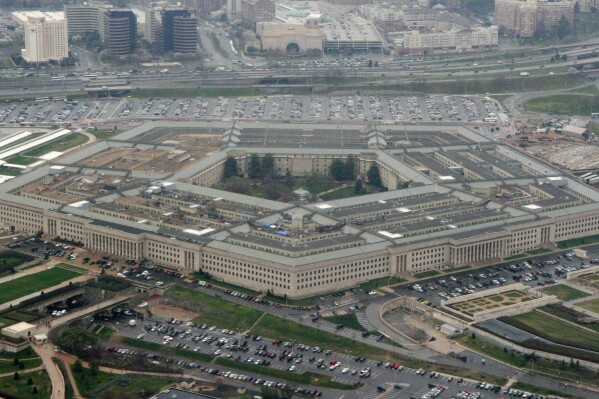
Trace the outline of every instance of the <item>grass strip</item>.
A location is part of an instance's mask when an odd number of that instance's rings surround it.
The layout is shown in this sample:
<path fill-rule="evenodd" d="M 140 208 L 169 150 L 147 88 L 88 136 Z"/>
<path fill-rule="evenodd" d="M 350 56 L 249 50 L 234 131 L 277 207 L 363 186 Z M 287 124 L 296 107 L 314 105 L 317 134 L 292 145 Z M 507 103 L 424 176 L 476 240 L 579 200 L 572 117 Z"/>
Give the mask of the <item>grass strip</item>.
<path fill-rule="evenodd" d="M 0 284 L 0 303 L 5 303 L 56 285 L 80 275 L 80 273 L 60 268 L 53 268 L 16 279 Z"/>
<path fill-rule="evenodd" d="M 230 302 L 216 296 L 206 294 L 199 291 L 179 286 L 174 286 L 165 293 L 165 296 L 183 302 L 187 302 L 190 309 L 200 309 L 200 316 L 194 319 L 194 323 L 204 323 L 222 328 L 240 331 L 246 331 L 255 323 L 262 314 L 262 312 L 249 307 Z"/>

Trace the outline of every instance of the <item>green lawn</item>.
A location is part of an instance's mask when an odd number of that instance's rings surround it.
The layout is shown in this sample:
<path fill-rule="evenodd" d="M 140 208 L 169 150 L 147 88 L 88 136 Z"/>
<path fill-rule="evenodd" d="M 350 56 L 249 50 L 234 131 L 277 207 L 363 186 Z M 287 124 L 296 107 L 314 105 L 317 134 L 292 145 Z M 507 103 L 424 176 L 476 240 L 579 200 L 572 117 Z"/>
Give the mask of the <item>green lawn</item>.
<path fill-rule="evenodd" d="M 94 376 L 91 371 L 91 370 L 87 368 L 83 368 L 79 369 L 74 365 L 70 367 L 77 386 L 81 394 L 86 397 L 94 397 L 90 395 L 90 391 L 94 390 L 99 386 L 120 377 L 106 372 L 98 371 Z"/>
<path fill-rule="evenodd" d="M 589 122 L 586 127 L 587 127 L 588 131 L 596 135 L 599 135 L 599 123 L 595 122 Z"/>
<path fill-rule="evenodd" d="M 98 334 L 99 339 L 105 341 L 109 339 L 113 334 L 117 332 L 116 330 L 110 327 L 104 325 L 99 331 Z"/>
<path fill-rule="evenodd" d="M 21 351 L 16 353 L 8 352 L 0 352 L 0 359 L 12 359 L 16 358 L 21 359 L 34 358 L 38 357 L 37 353 L 30 347 L 27 347 L 27 348 Z"/>
<path fill-rule="evenodd" d="M 72 133 L 67 135 L 51 141 L 40 146 L 32 149 L 21 155 L 32 157 L 38 157 L 50 152 L 55 151 L 66 152 L 67 150 L 79 145 L 86 143 L 89 139 L 84 134 L 78 133 Z"/>
<path fill-rule="evenodd" d="M 46 399 L 50 397 L 50 382 L 45 370 L 32 373 L 22 374 L 20 379 L 15 381 L 12 376 L 2 377 L 0 379 L 0 397 L 3 394 L 9 395 L 14 398 L 21 399 Z M 32 378 L 33 382 L 33 385 L 27 385 L 28 378 Z M 32 390 L 34 386 L 38 389 L 38 393 L 33 395 Z"/>
<path fill-rule="evenodd" d="M 260 335 L 271 339 L 292 340 L 296 343 L 302 343 L 306 345 L 328 349 L 341 353 L 365 357 L 378 360 L 385 360 L 390 358 L 391 354 L 382 349 L 361 343 L 338 335 L 300 324 L 268 314 L 267 314 L 251 332 L 255 335 Z"/>
<path fill-rule="evenodd" d="M 301 299 L 291 299 L 267 294 L 263 299 L 276 303 L 285 304 L 291 306 L 314 306 L 316 302 L 316 297 L 309 297 Z"/>
<path fill-rule="evenodd" d="M 595 351 L 599 351 L 599 334 L 588 332 L 533 311 L 519 315 L 506 318 L 509 323 L 526 330 L 534 334 L 554 342 L 579 348 Z"/>
<path fill-rule="evenodd" d="M 0 284 L 0 303 L 5 303 L 22 297 L 58 284 L 71 279 L 80 275 L 80 274 L 72 271 L 59 268 L 54 268 L 29 275 Z"/>
<path fill-rule="evenodd" d="M 21 370 L 18 365 L 14 365 L 14 360 L 0 360 L 0 374 L 4 374 Z M 22 360 L 24 366 L 23 370 L 31 369 L 39 366 L 43 363 L 40 358 L 36 358 L 38 359 Z"/>
<path fill-rule="evenodd" d="M 116 398 L 126 397 L 127 398 L 148 398 L 163 390 L 161 389 L 174 382 L 174 380 L 164 379 L 160 377 L 152 376 L 145 377 L 143 376 L 124 376 L 122 381 L 120 381 L 98 392 L 95 397 L 101 398 L 105 397 Z"/>
<path fill-rule="evenodd" d="M 570 322 L 581 325 L 585 327 L 593 330 L 599 332 L 599 322 L 589 323 L 582 323 L 579 321 L 579 317 L 583 316 L 581 313 L 571 309 L 563 307 L 562 305 L 550 305 L 539 308 L 538 310 L 548 313 Z"/>
<path fill-rule="evenodd" d="M 591 244 L 599 242 L 599 235 L 594 235 L 590 236 L 570 239 L 557 242 L 558 249 L 559 248 L 566 248 L 579 246 L 584 245 Z"/>
<path fill-rule="evenodd" d="M 182 301 L 188 301 L 195 306 L 199 306 L 202 310 L 200 316 L 193 320 L 196 323 L 204 323 L 215 326 L 239 331 L 247 331 L 261 315 L 262 312 L 248 307 L 236 304 L 214 296 L 208 295 L 198 291 L 179 286 L 175 286 L 167 291 L 165 295 Z"/>
<path fill-rule="evenodd" d="M 576 305 L 596 313 L 599 313 L 599 299 L 594 299 L 592 300 L 586 301 L 578 303 Z"/>
<path fill-rule="evenodd" d="M 337 315 L 328 317 L 324 317 L 324 319 L 333 323 L 337 324 L 341 324 L 349 328 L 360 331 L 367 331 L 359 322 L 355 313 L 349 313 L 344 315 Z"/>
<path fill-rule="evenodd" d="M 30 157 L 21 155 L 17 155 L 6 159 L 7 163 L 19 165 L 29 165 L 35 162 L 39 161 L 39 159 L 34 157 Z"/>
<path fill-rule="evenodd" d="M 434 270 L 431 270 L 429 271 L 418 273 L 413 274 L 413 278 L 414 277 L 418 279 L 422 279 L 431 277 L 438 276 L 440 273 Z"/>
<path fill-rule="evenodd" d="M 4 252 L 0 254 L 0 273 L 2 273 L 9 269 L 11 269 L 15 267 L 31 261 L 35 259 L 34 257 L 14 252 Z"/>
<path fill-rule="evenodd" d="M 322 200 L 327 201 L 354 197 L 371 193 L 371 191 L 366 191 L 362 194 L 356 194 L 355 190 L 353 185 L 349 185 L 349 186 L 339 189 L 327 194 L 321 196 Z M 365 185 L 365 189 L 368 189 L 369 187 Z"/>
<path fill-rule="evenodd" d="M 519 368 L 533 368 L 532 360 L 521 355 L 499 346 L 487 340 L 479 338 L 472 339 L 471 335 L 465 335 L 455 340 L 462 345 L 477 352 Z M 594 383 L 596 380 L 596 375 L 591 369 L 576 369 L 567 364 L 537 358 L 534 362 L 534 370 L 542 372 L 549 376 L 553 375 L 557 380 L 558 377 L 583 381 L 589 383 Z"/>
<path fill-rule="evenodd" d="M 18 176 L 21 174 L 21 170 L 17 169 L 13 169 L 5 167 L 0 167 L 0 175 L 11 176 Z"/>
<path fill-rule="evenodd" d="M 568 114 L 588 116 L 593 112 L 597 112 L 599 109 L 599 96 L 593 96 L 570 94 L 561 94 L 534 98 L 523 103 L 525 109 L 528 111 L 552 114 Z"/>
<path fill-rule="evenodd" d="M 563 301 L 568 301 L 585 297 L 591 295 L 584 292 L 564 284 L 558 284 L 552 286 L 541 289 L 541 293 L 542 292 L 549 295 L 555 295 L 559 299 Z"/>
<path fill-rule="evenodd" d="M 275 368 L 247 363 L 239 362 L 229 359 L 220 357 L 216 359 L 216 363 L 222 366 L 234 368 L 240 370 L 259 374 L 305 385 L 315 386 L 324 388 L 344 390 L 349 390 L 357 388 L 353 385 L 333 381 L 331 376 L 313 372 L 308 372 L 300 373 L 281 370 Z"/>
<path fill-rule="evenodd" d="M 86 273 L 89 271 L 87 269 L 78 266 L 65 263 L 59 263 L 61 264 L 57 264 L 56 267 L 64 268 L 65 269 L 76 272 L 82 274 Z"/>

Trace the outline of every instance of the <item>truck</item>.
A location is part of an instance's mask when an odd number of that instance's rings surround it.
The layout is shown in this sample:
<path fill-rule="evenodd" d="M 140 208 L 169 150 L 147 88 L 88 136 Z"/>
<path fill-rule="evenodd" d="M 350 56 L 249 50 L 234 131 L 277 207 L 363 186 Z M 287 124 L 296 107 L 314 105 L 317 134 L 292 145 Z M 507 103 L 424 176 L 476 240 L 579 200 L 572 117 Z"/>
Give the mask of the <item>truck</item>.
<path fill-rule="evenodd" d="M 528 72 L 520 72 L 520 73 L 519 75 L 523 77 L 530 76 L 530 73 Z"/>

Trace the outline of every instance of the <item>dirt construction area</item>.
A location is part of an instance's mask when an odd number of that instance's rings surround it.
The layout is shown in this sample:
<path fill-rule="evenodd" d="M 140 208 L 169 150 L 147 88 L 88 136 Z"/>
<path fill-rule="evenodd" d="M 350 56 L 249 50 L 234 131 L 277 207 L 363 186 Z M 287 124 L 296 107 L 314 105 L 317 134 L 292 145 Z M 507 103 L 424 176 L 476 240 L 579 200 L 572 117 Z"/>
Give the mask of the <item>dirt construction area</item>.
<path fill-rule="evenodd" d="M 173 318 L 184 321 L 185 322 L 190 321 L 198 317 L 200 313 L 190 311 L 180 308 L 163 304 L 159 304 L 157 305 L 151 306 L 151 312 L 155 315 L 163 318 L 167 320 Z"/>
<path fill-rule="evenodd" d="M 448 305 L 451 308 L 465 314 L 472 315 L 479 312 L 490 310 L 525 302 L 532 300 L 533 298 L 524 292 L 512 290 L 502 293 L 480 298 L 462 302 L 459 302 Z"/>

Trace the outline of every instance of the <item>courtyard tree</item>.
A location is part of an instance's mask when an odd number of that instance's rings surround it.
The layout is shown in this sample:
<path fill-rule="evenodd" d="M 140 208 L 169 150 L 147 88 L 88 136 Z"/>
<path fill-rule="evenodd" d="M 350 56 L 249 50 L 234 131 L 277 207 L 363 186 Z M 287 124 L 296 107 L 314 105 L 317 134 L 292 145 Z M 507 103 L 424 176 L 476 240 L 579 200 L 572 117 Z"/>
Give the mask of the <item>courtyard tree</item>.
<path fill-rule="evenodd" d="M 345 180 L 346 174 L 346 167 L 344 163 L 341 159 L 334 159 L 330 166 L 330 173 L 332 177 L 336 180 Z"/>
<path fill-rule="evenodd" d="M 251 154 L 249 164 L 249 169 L 248 174 L 250 178 L 254 179 L 263 177 L 261 160 L 257 154 Z"/>
<path fill-rule="evenodd" d="M 223 179 L 226 180 L 232 177 L 238 176 L 238 166 L 237 161 L 234 157 L 230 156 L 228 156 L 224 164 L 224 170 Z"/>
<path fill-rule="evenodd" d="M 263 177 L 268 178 L 276 178 L 275 164 L 273 155 L 271 153 L 267 153 L 262 159 L 262 173 Z"/>
<path fill-rule="evenodd" d="M 346 169 L 345 175 L 347 180 L 354 180 L 355 178 L 356 173 L 355 168 L 356 170 L 356 164 L 354 155 L 349 154 L 347 158 L 345 164 L 345 171 Z"/>
<path fill-rule="evenodd" d="M 376 163 L 373 163 L 369 169 L 367 173 L 368 183 L 380 189 L 381 188 L 383 187 L 378 166 Z"/>

